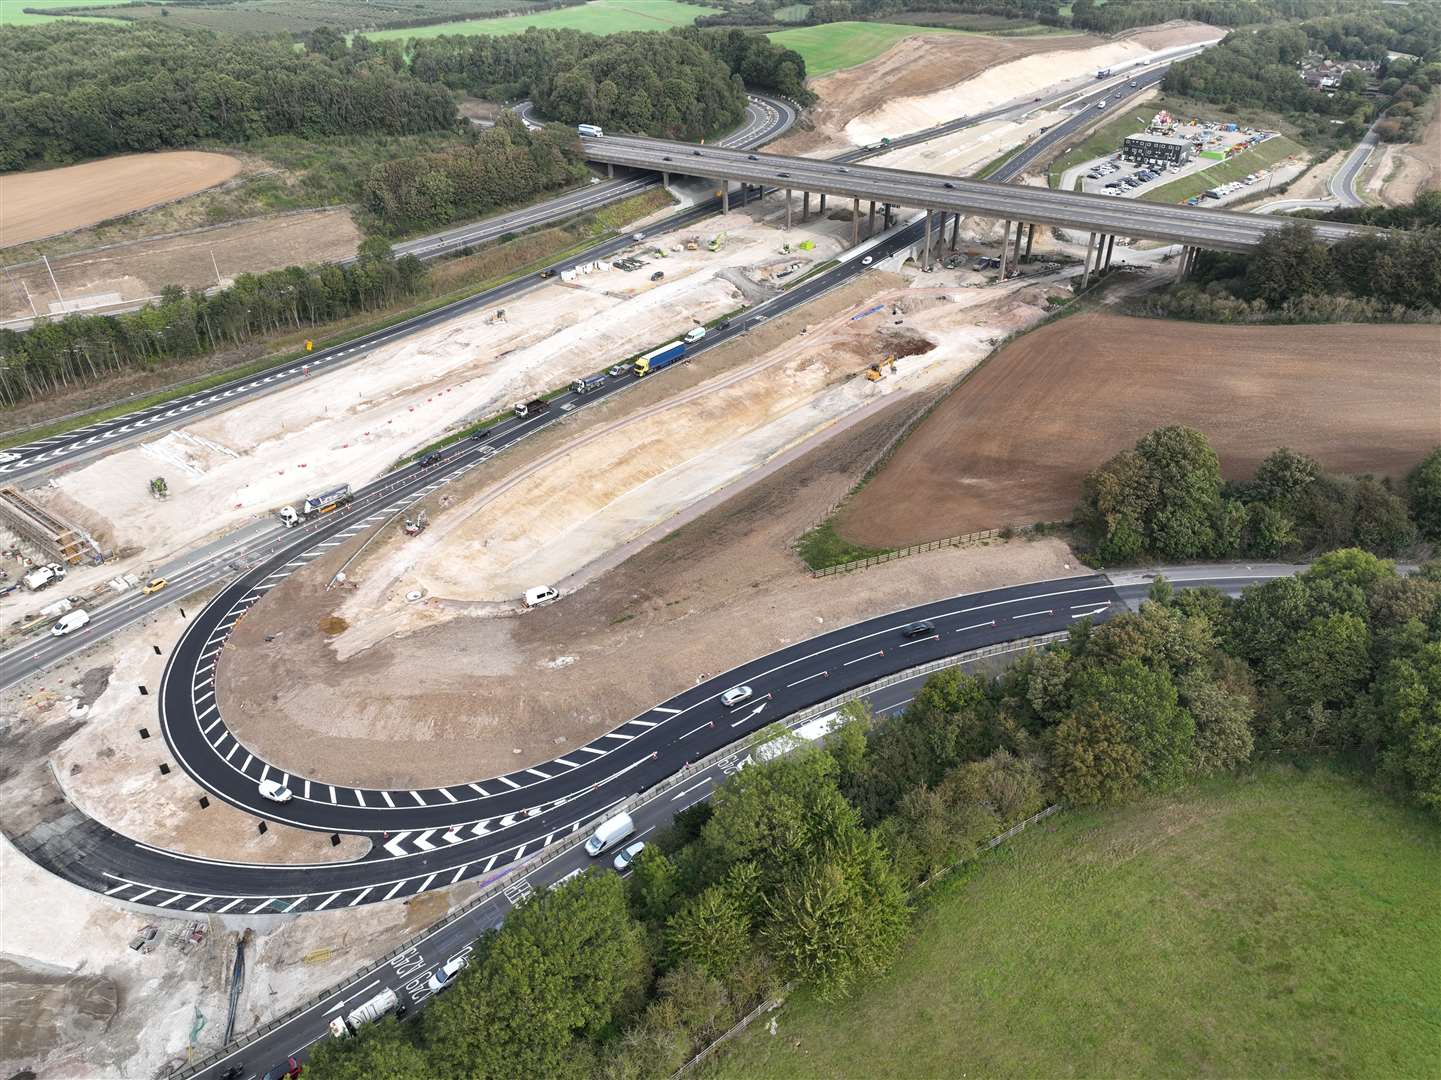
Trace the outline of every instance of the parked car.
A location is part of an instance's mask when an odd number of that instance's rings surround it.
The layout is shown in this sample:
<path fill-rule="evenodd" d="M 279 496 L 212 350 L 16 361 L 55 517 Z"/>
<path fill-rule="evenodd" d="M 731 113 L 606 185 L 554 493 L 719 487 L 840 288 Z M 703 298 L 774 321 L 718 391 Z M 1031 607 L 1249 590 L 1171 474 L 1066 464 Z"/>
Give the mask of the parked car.
<path fill-rule="evenodd" d="M 646 847 L 644 841 L 636 841 L 626 847 L 616 855 L 613 861 L 614 868 L 619 872 L 625 872 Z"/>
<path fill-rule="evenodd" d="M 731 709 L 749 699 L 753 693 L 752 688 L 747 685 L 740 685 L 731 688 L 721 694 L 720 698 L 722 705 Z"/>
<path fill-rule="evenodd" d="M 468 956 L 461 955 L 452 958 L 432 973 L 427 983 L 427 988 L 433 993 L 437 993 L 452 986 L 456 976 L 467 964 Z"/>
<path fill-rule="evenodd" d="M 285 803 L 291 801 L 293 794 L 288 788 L 276 781 L 267 779 L 262 781 L 258 785 L 258 792 L 265 799 L 279 803 Z"/>

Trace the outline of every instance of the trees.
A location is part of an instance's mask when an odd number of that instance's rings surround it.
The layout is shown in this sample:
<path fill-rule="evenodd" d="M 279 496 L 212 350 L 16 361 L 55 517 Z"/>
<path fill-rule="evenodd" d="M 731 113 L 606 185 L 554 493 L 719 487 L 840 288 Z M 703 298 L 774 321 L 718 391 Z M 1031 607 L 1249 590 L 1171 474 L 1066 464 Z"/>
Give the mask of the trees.
<path fill-rule="evenodd" d="M 1421 535 L 1430 540 L 1441 540 L 1441 445 L 1434 449 L 1406 476 L 1406 490 L 1411 514 Z"/>

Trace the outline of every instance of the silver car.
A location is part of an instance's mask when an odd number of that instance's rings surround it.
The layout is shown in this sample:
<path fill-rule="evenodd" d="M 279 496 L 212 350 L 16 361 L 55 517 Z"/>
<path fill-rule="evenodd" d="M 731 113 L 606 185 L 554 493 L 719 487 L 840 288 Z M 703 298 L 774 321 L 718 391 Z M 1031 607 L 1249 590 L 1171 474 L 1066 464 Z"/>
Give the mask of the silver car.
<path fill-rule="evenodd" d="M 739 685 L 729 689 L 720 696 L 721 704 L 728 708 L 732 708 L 749 699 L 753 693 L 752 688 L 747 685 Z"/>

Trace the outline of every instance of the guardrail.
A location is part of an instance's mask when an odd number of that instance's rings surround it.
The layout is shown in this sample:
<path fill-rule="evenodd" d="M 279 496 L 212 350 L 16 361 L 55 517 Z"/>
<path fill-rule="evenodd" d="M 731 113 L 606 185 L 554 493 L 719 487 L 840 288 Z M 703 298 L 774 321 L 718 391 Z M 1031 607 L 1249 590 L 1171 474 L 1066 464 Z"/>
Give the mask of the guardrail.
<path fill-rule="evenodd" d="M 897 549 L 878 555 L 812 570 L 811 577 L 816 578 L 849 572 L 892 561 L 915 554 L 931 551 L 946 547 L 959 547 L 1002 536 L 1003 530 L 988 529 Z"/>
<path fill-rule="evenodd" d="M 590 829 L 578 827 L 570 835 L 526 862 L 516 864 L 484 886 L 478 895 L 419 934 L 304 1001 L 276 1019 L 267 1022 L 204 1057 L 169 1074 L 175 1080 L 192 1077 L 288 1023 L 343 990 L 348 985 L 387 966 L 391 960 L 416 948 L 420 943 L 503 894 L 508 889 L 586 841 Z M 1053 632 L 960 653 L 898 672 L 787 716 L 786 727 L 794 728 L 873 691 L 911 679 L 992 656 L 1041 647 L 1069 637 L 1066 632 Z M 664 793 L 716 765 L 747 754 L 756 742 L 765 737 L 763 729 L 688 765 L 643 792 L 606 809 L 604 816 L 632 811 L 659 798 Z"/>

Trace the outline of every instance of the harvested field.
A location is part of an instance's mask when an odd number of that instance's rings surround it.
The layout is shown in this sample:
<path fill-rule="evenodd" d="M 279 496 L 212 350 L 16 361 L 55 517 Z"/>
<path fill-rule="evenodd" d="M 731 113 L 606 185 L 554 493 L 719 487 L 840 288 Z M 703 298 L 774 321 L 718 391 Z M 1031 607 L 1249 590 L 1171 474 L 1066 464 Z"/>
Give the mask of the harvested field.
<path fill-rule="evenodd" d="M 0 229 L 0 248 L 51 236 L 193 194 L 227 180 L 239 172 L 243 164 L 231 155 L 191 151 L 177 151 L 148 154 L 127 155 L 57 169 L 0 175 L 0 202 L 6 209 Z"/>
<path fill-rule="evenodd" d="M 50 257 L 50 268 L 67 302 L 81 305 L 107 295 L 126 302 L 157 296 L 166 284 L 188 288 L 208 288 L 217 285 L 217 271 L 226 285 L 240 274 L 261 272 L 283 266 L 341 260 L 354 256 L 361 236 L 347 207 L 288 213 L 115 245 L 69 255 Z M 32 314 L 31 299 L 42 315 L 60 310 L 45 264 L 35 262 L 11 268 L 0 281 L 0 320 L 29 318 Z"/>
<path fill-rule="evenodd" d="M 1366 325 L 1234 327 L 1166 322 L 1089 313 L 1050 324 L 1004 348 L 938 407 L 840 513 L 836 527 L 846 540 L 868 547 L 895 547 L 991 527 L 1067 518 L 1087 472 L 1158 425 L 1181 423 L 1201 429 L 1212 440 L 1227 478 L 1247 475 L 1264 455 L 1282 444 L 1314 456 L 1329 470 L 1400 476 L 1441 439 L 1441 357 L 1435 326 Z"/>

